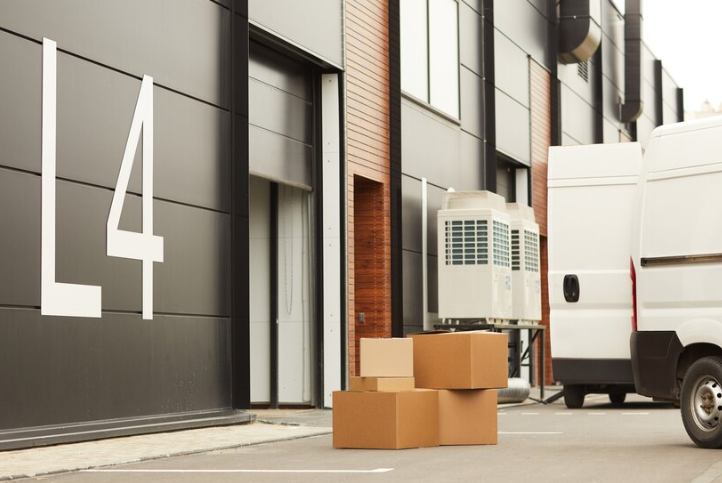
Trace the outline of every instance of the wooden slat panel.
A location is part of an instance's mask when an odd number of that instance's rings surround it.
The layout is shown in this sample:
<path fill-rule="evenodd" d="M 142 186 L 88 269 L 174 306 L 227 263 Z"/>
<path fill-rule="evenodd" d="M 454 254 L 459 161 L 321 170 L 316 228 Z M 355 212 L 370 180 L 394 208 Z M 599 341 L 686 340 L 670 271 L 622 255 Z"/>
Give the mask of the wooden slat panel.
<path fill-rule="evenodd" d="M 390 169 L 389 68 L 388 5 L 385 0 L 348 0 L 346 4 L 346 92 L 348 199 L 348 302 L 348 353 L 351 375 L 358 374 L 358 342 L 361 337 L 390 337 L 390 196 L 389 189 Z M 365 324 L 359 324 L 356 317 L 359 312 L 365 313 Z"/>

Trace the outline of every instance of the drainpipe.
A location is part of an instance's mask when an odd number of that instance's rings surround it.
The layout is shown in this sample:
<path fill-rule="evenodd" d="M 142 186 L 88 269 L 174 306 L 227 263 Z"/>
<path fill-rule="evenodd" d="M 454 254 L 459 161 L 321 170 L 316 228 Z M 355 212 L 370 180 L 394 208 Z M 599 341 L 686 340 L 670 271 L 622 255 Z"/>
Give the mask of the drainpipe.
<path fill-rule="evenodd" d="M 636 121 L 642 113 L 643 105 L 641 91 L 642 87 L 641 66 L 642 22 L 642 0 L 626 0 L 625 9 L 625 100 L 621 108 L 621 121 L 627 123 Z"/>

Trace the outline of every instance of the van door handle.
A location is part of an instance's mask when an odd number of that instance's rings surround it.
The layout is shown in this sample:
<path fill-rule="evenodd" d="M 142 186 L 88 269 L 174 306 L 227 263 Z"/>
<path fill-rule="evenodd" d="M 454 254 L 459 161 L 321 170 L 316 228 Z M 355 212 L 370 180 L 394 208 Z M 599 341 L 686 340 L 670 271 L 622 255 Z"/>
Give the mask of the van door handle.
<path fill-rule="evenodd" d="M 579 281 L 577 275 L 570 274 L 565 276 L 563 282 L 563 289 L 565 300 L 570 303 L 578 302 L 580 294 L 580 290 Z"/>

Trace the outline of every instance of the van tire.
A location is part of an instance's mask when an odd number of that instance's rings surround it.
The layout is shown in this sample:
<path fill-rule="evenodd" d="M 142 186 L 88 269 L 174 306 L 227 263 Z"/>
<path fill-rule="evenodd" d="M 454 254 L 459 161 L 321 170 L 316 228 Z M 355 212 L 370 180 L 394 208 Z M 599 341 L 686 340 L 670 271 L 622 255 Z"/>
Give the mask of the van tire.
<path fill-rule="evenodd" d="M 618 405 L 622 405 L 625 401 L 626 397 L 626 393 L 622 392 L 614 392 L 616 393 L 611 393 L 609 394 L 609 398 L 612 404 Z"/>
<path fill-rule="evenodd" d="M 582 385 L 564 385 L 564 397 L 567 408 L 572 409 L 578 409 L 582 407 L 584 403 L 585 395 L 585 387 Z"/>
<path fill-rule="evenodd" d="M 722 448 L 722 358 L 709 356 L 698 360 L 691 365 L 684 378 L 682 387 L 681 402 L 681 413 L 684 426 L 689 436 L 697 446 L 704 448 Z"/>

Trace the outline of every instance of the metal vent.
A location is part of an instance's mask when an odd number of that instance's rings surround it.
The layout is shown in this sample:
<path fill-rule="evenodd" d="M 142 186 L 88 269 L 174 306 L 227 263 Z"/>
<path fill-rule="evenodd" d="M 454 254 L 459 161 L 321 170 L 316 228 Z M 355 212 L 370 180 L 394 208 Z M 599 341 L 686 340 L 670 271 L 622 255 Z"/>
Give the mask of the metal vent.
<path fill-rule="evenodd" d="M 445 222 L 445 265 L 488 265 L 488 224 L 486 220 L 453 220 Z"/>
<path fill-rule="evenodd" d="M 586 61 L 580 62 L 577 65 L 578 74 L 584 81 L 588 83 L 589 79 L 589 69 L 588 60 L 584 60 Z"/>
<path fill-rule="evenodd" d="M 508 225 L 496 220 L 493 220 L 493 264 L 497 266 L 506 267 L 510 267 L 510 231 Z"/>
<path fill-rule="evenodd" d="M 521 267 L 520 239 L 519 234 L 519 230 L 512 230 L 511 235 L 511 249 L 512 271 L 519 271 Z"/>
<path fill-rule="evenodd" d="M 524 261 L 525 271 L 534 272 L 539 272 L 540 268 L 539 253 L 539 234 L 526 230 L 524 232 Z"/>

